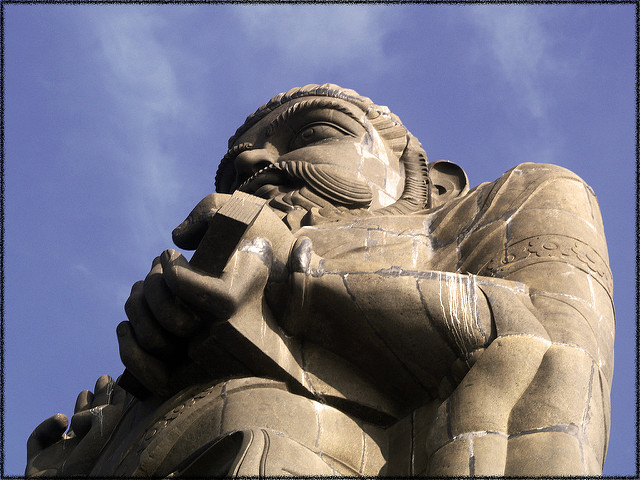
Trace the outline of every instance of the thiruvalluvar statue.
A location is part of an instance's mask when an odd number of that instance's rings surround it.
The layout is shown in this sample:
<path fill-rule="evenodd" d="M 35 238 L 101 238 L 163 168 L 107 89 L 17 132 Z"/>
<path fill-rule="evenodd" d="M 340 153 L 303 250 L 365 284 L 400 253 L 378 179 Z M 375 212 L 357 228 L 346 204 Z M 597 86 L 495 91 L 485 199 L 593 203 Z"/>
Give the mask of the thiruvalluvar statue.
<path fill-rule="evenodd" d="M 42 422 L 28 439 L 26 475 L 156 477 L 307 475 L 601 475 L 609 435 L 614 329 L 612 281 L 600 211 L 593 190 L 574 173 L 552 164 L 520 163 L 495 181 L 469 188 L 467 176 L 457 164 L 447 161 L 429 162 L 420 143 L 389 110 L 348 89 L 328 84 L 298 87 L 278 95 L 253 113 L 231 138 L 215 179 L 216 192 L 206 196 L 172 234 L 177 247 L 195 252 L 190 260 L 171 248 L 155 259 L 145 280 L 134 284 L 125 308 L 128 319 L 116 326 L 120 355 L 126 369 L 117 381 L 100 376 L 93 391 L 80 392 L 71 422 L 61 413 Z"/>

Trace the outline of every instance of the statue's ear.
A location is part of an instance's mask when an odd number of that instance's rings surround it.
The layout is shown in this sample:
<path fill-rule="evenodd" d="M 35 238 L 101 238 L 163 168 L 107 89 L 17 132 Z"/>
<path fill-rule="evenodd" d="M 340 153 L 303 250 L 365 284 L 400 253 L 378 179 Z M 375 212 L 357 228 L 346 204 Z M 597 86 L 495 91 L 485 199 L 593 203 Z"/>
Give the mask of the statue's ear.
<path fill-rule="evenodd" d="M 429 208 L 435 207 L 443 204 L 457 197 L 465 195 L 469 190 L 467 174 L 456 164 L 447 160 L 439 160 L 427 164 L 429 175 Z"/>

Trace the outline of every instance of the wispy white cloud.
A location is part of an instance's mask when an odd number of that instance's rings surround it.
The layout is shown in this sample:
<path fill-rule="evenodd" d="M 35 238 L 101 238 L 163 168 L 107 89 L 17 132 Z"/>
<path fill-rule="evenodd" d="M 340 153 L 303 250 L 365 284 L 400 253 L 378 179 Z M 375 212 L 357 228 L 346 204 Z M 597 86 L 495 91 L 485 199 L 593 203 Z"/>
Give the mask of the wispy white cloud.
<path fill-rule="evenodd" d="M 182 193 L 182 186 L 175 176 L 178 166 L 177 154 L 168 150 L 166 136 L 176 124 L 188 129 L 198 115 L 198 108 L 179 87 L 177 53 L 163 36 L 169 26 L 170 13 L 148 8 L 104 8 L 87 12 L 100 46 L 98 57 L 105 69 L 100 74 L 114 107 L 118 130 L 114 137 L 120 144 L 113 146 L 116 154 L 113 160 L 123 172 L 125 213 L 129 217 L 130 231 L 142 249 L 157 245 L 167 246 L 168 228 L 177 217 L 172 208 Z"/>
<path fill-rule="evenodd" d="M 252 5 L 235 7 L 235 12 L 247 37 L 247 45 L 253 44 L 272 48 L 273 52 L 295 61 L 297 68 L 312 69 L 343 66 L 355 62 L 368 63 L 372 69 L 392 68 L 385 56 L 383 46 L 386 36 L 398 18 L 389 7 L 374 6 L 284 5 Z"/>
<path fill-rule="evenodd" d="M 118 89 L 114 93 L 122 100 L 133 101 L 148 113 L 170 116 L 177 115 L 183 105 L 176 86 L 176 76 L 166 49 L 161 43 L 158 37 L 158 30 L 165 26 L 165 21 L 159 16 L 144 10 L 123 11 L 101 10 L 99 18 L 96 22 L 103 55 L 114 76 L 113 86 Z"/>
<path fill-rule="evenodd" d="M 542 15 L 549 12 L 534 6 L 514 6 L 476 5 L 461 9 L 472 24 L 476 26 L 488 41 L 488 46 L 496 66 L 510 85 L 522 94 L 521 100 L 532 115 L 537 118 L 543 117 L 548 107 L 549 98 L 545 94 L 544 81 L 551 72 L 557 74 L 565 71 L 567 66 L 554 57 L 553 42 L 553 33 L 544 24 Z"/>

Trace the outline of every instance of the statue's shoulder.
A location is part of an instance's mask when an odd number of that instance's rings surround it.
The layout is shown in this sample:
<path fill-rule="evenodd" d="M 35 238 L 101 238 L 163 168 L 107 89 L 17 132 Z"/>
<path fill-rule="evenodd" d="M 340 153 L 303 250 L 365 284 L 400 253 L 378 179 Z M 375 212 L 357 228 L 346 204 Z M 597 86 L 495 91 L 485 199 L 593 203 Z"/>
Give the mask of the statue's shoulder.
<path fill-rule="evenodd" d="M 577 174 L 563 167 L 557 165 L 537 163 L 522 163 L 509 170 L 494 182 L 479 186 L 478 194 L 481 198 L 481 208 L 484 218 L 488 219 L 535 210 L 535 215 L 539 217 L 544 215 L 544 211 L 559 211 L 600 224 L 600 213 L 595 194 L 592 188 Z M 599 230 L 601 225 L 596 225 Z"/>
<path fill-rule="evenodd" d="M 504 195 L 505 191 L 512 191 L 511 198 L 525 200 L 529 197 L 534 196 L 542 190 L 546 192 L 550 191 L 571 190 L 577 189 L 582 190 L 587 189 L 591 195 L 595 195 L 592 190 L 581 177 L 572 171 L 558 165 L 539 163 L 521 163 L 508 171 L 495 181 L 489 184 L 494 195 L 500 192 Z"/>
<path fill-rule="evenodd" d="M 505 258 L 505 249 L 522 249 L 525 255 L 531 247 L 528 243 L 569 246 L 567 248 L 582 248 L 586 245 L 602 259 L 600 270 L 605 271 L 608 258 L 603 224 L 597 200 L 593 191 L 578 175 L 565 168 L 555 165 L 535 163 L 523 163 L 512 168 L 495 181 L 478 185 L 465 195 L 445 205 L 433 212 L 430 224 L 432 243 L 440 248 L 440 257 L 448 252 L 455 259 L 463 261 L 455 266 L 471 272 L 486 274 L 493 261 Z"/>
<path fill-rule="evenodd" d="M 507 175 L 511 172 L 515 172 L 518 174 L 526 175 L 534 177 L 548 178 L 557 177 L 571 177 L 576 179 L 582 181 L 579 176 L 567 168 L 553 164 L 529 162 L 525 162 L 517 165 L 506 172 L 505 175 Z"/>
<path fill-rule="evenodd" d="M 472 233 L 464 239 L 470 247 L 475 245 L 474 251 L 479 251 L 477 243 L 494 235 L 496 244 L 500 245 L 501 257 L 515 259 L 511 263 L 520 258 L 547 258 L 572 264 L 588 272 L 592 272 L 607 291 L 611 292 L 611 276 L 608 264 L 608 254 L 601 214 L 594 191 L 576 174 L 565 168 L 547 164 L 524 163 L 511 169 L 490 186 Z M 496 256 L 495 263 L 490 262 L 483 267 L 495 273 L 496 265 L 503 266 L 504 262 Z M 482 274 L 488 274 L 480 268 Z"/>

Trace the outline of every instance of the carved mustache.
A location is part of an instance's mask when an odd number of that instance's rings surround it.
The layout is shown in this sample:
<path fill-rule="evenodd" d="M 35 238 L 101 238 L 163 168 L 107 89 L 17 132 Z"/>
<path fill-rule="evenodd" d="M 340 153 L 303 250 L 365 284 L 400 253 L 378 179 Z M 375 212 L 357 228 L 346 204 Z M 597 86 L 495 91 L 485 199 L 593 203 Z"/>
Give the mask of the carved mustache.
<path fill-rule="evenodd" d="M 239 186 L 238 190 L 248 193 L 255 193 L 262 187 L 266 185 L 290 185 L 295 188 L 305 186 L 318 196 L 328 201 L 335 206 L 344 206 L 354 208 L 368 207 L 373 199 L 371 188 L 366 182 L 355 177 L 355 175 L 340 167 L 332 164 L 313 164 L 302 161 L 281 161 L 269 165 L 257 172 Z"/>

